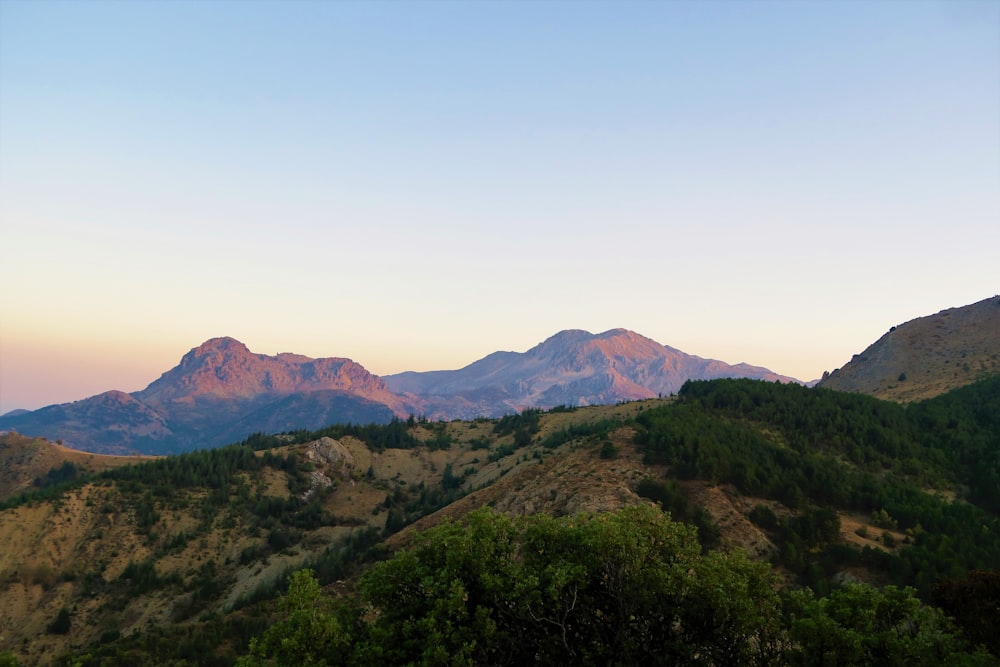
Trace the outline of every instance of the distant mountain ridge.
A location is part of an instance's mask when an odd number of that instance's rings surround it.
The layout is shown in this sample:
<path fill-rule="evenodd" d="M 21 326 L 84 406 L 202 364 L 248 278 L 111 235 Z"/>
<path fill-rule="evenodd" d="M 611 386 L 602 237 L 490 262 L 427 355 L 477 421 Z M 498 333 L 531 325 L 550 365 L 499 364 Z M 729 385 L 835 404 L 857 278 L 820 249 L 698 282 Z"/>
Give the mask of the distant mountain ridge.
<path fill-rule="evenodd" d="M 178 365 L 142 390 L 131 394 L 113 390 L 82 400 L 0 418 L 0 429 L 13 429 L 23 434 L 59 439 L 76 448 L 96 452 L 161 454 L 222 445 L 242 439 L 253 432 L 273 432 L 303 428 L 319 428 L 333 422 L 386 423 L 396 414 L 405 414 L 414 407 L 388 390 L 382 380 L 348 358 L 312 358 L 288 353 L 271 356 L 252 353 L 244 344 L 230 337 L 213 338 L 185 354 Z"/>
<path fill-rule="evenodd" d="M 842 367 L 822 379 L 817 386 L 837 390 L 868 394 L 883 399 L 906 402 L 930 398 L 991 375 L 1000 373 L 1000 296 L 995 296 L 966 306 L 950 308 L 891 327 L 889 331 Z"/>
<path fill-rule="evenodd" d="M 212 338 L 184 355 L 178 364 L 139 392 L 110 391 L 83 400 L 0 417 L 0 429 L 12 429 L 26 435 L 60 439 L 75 448 L 97 452 L 162 454 L 221 445 L 242 439 L 251 433 L 320 428 L 331 423 L 381 423 L 411 414 L 446 420 L 500 416 L 525 409 L 606 404 L 675 393 L 686 380 L 739 377 L 788 382 L 799 381 L 756 366 L 733 364 L 692 356 L 622 328 L 595 334 L 580 330 L 561 331 L 524 353 L 497 351 L 459 370 L 403 373 L 379 378 L 354 361 L 337 357 L 316 359 L 287 352 L 272 356 L 253 353 L 242 342 L 230 337 Z"/>
<path fill-rule="evenodd" d="M 164 405 L 171 402 L 184 401 L 190 402 L 206 396 L 221 398 L 247 398 L 269 393 L 293 393 L 303 391 L 328 390 L 350 391 L 392 405 L 397 399 L 389 393 L 382 381 L 359 364 L 347 358 L 324 358 L 316 359 L 292 353 L 281 353 L 275 356 L 252 353 L 242 342 L 229 337 L 211 339 L 184 355 L 178 365 L 165 373 L 145 389 L 134 394 L 136 398 L 150 405 Z"/>
<path fill-rule="evenodd" d="M 358 397 L 386 405 L 395 412 L 405 412 L 409 407 L 388 389 L 383 381 L 352 360 L 334 357 L 314 359 L 303 355 L 283 353 L 273 356 L 252 353 L 242 342 L 229 337 L 211 339 L 184 355 L 178 365 L 165 373 L 145 389 L 132 395 L 147 405 L 159 408 L 177 404 L 195 404 L 201 401 L 254 400 L 263 395 L 286 395 L 307 392 L 346 392 Z"/>
<path fill-rule="evenodd" d="M 800 382 L 793 378 L 777 374 L 765 368 L 744 364 L 732 365 L 687 354 L 625 329 L 613 329 L 599 334 L 578 330 L 561 331 L 524 353 L 496 352 L 459 370 L 403 373 L 384 377 L 387 387 L 396 392 L 418 396 L 424 403 L 426 414 L 432 418 L 472 418 L 479 415 L 498 416 L 531 407 L 547 408 L 562 404 L 576 406 L 613 403 L 676 393 L 687 379 L 706 379 L 737 377 L 787 382 Z"/>

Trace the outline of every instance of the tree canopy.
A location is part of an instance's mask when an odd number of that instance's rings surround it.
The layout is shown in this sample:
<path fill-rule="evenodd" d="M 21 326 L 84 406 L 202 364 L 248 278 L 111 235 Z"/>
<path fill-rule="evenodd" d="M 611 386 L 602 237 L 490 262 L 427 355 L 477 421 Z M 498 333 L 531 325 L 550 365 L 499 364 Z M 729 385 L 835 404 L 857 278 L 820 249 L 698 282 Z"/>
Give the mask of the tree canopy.
<path fill-rule="evenodd" d="M 293 575 L 281 619 L 251 644 L 251 654 L 240 660 L 241 667 L 301 665 L 500 665 L 523 664 L 594 665 L 987 665 L 996 659 L 982 651 L 973 653 L 940 610 L 922 604 L 912 589 L 847 586 L 827 598 L 814 598 L 808 593 L 781 594 L 770 566 L 720 552 L 703 554 L 692 527 L 672 521 L 669 515 L 646 503 L 616 512 L 555 518 L 543 514 L 513 519 L 484 508 L 467 515 L 461 523 L 446 522 L 417 536 L 411 547 L 374 566 L 360 579 L 357 595 L 333 600 L 323 597 L 308 570 Z"/>

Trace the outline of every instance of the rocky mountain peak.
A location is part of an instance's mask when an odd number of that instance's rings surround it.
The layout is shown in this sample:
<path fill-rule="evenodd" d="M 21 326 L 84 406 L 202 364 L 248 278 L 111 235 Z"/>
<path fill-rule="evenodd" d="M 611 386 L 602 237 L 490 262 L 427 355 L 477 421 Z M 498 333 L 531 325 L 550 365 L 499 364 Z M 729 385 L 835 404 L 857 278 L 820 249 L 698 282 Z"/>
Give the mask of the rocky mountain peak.
<path fill-rule="evenodd" d="M 562 330 L 524 353 L 496 353 L 458 370 L 400 374 L 386 377 L 387 386 L 392 390 L 425 397 L 425 414 L 433 418 L 470 418 L 479 415 L 497 416 L 531 407 L 547 408 L 557 405 L 587 405 L 653 397 L 676 392 L 686 380 L 720 377 L 751 377 L 769 380 L 797 381 L 762 368 L 745 366 L 736 367 L 686 354 L 629 330 L 618 328 L 595 334 L 577 329 Z"/>
<path fill-rule="evenodd" d="M 231 337 L 221 337 L 211 338 L 190 351 L 189 354 L 197 358 L 209 356 L 216 354 L 235 353 L 250 354 L 250 350 L 241 342 Z"/>
<path fill-rule="evenodd" d="M 541 343 L 536 346 L 532 349 L 540 349 L 564 346 L 575 344 L 585 341 L 593 337 L 593 334 L 587 331 L 578 329 L 568 329 L 560 331 L 546 339 Z"/>
<path fill-rule="evenodd" d="M 596 335 L 594 337 L 599 339 L 616 338 L 623 338 L 637 340 L 639 339 L 644 340 L 650 340 L 630 330 L 622 328 L 615 328 Z"/>
<path fill-rule="evenodd" d="M 253 353 L 241 342 L 231 337 L 221 337 L 208 340 L 185 354 L 180 363 L 136 395 L 144 401 L 156 403 L 165 401 L 190 400 L 198 396 L 232 397 L 251 397 L 263 394 L 283 394 L 321 390 L 350 390 L 363 395 L 387 393 L 382 381 L 358 364 L 346 358 L 324 358 L 316 359 L 301 355 L 285 353 L 274 356 Z"/>
<path fill-rule="evenodd" d="M 570 355 L 580 357 L 591 357 L 597 351 L 597 357 L 613 354 L 644 357 L 662 355 L 664 347 L 652 340 L 626 329 L 618 328 L 595 334 L 582 330 L 566 330 L 556 334 L 530 350 L 525 354 L 534 356 Z"/>

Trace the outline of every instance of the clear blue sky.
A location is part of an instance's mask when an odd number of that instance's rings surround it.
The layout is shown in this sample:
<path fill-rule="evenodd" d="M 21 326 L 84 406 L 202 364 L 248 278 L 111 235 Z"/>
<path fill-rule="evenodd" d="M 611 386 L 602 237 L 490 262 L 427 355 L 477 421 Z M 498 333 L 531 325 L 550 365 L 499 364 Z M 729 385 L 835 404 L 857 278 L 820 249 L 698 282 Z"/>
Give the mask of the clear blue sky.
<path fill-rule="evenodd" d="M 213 336 L 232 335 L 257 352 L 351 357 L 375 373 L 458 368 L 498 349 L 523 351 L 559 330 L 627 328 L 699 356 L 760 365 L 807 380 L 843 364 L 895 324 L 1000 293 L 1000 2 L 240 2 L 28 2 L 0 0 L 0 411 L 74 400 L 109 389 L 138 390 L 176 363 L 184 352 Z"/>

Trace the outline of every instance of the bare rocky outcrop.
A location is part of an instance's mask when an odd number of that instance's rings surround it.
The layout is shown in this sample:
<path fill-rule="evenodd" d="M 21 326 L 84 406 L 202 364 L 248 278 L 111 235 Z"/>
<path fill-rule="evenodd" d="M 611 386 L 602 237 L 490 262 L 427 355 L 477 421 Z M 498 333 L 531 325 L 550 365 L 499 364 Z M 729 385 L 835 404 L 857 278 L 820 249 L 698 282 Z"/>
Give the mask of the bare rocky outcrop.
<path fill-rule="evenodd" d="M 345 477 L 354 467 L 354 456 L 338 440 L 328 437 L 323 437 L 308 444 L 303 455 L 312 462 L 328 469 L 336 467 L 344 471 Z"/>
<path fill-rule="evenodd" d="M 351 481 L 351 474 L 355 468 L 354 457 L 338 440 L 328 437 L 323 437 L 317 440 L 307 444 L 302 456 L 314 464 L 317 468 L 308 473 L 310 480 L 310 487 L 302 496 L 302 500 L 307 500 L 315 494 L 318 490 L 330 487 L 335 485 L 334 476 L 346 482 Z"/>

